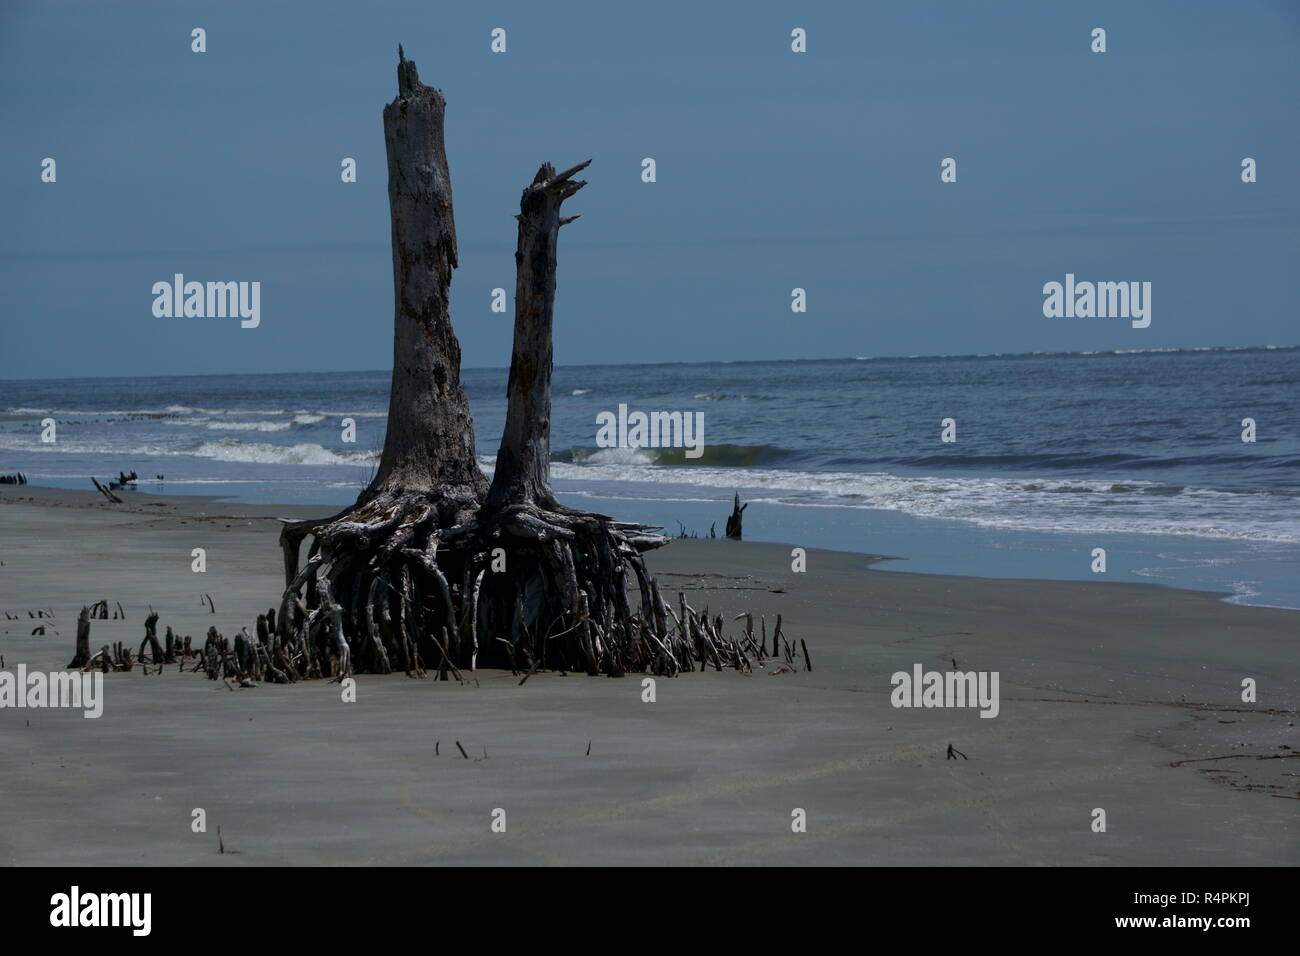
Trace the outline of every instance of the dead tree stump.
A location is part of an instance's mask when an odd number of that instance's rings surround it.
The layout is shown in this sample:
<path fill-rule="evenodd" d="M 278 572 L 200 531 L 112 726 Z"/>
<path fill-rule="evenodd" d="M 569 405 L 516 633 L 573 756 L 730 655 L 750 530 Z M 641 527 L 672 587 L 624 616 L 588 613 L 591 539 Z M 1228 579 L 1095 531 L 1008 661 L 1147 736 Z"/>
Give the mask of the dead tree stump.
<path fill-rule="evenodd" d="M 281 534 L 287 585 L 276 620 L 278 637 L 302 674 L 317 677 L 326 665 L 340 678 L 358 670 L 386 673 L 397 667 L 412 675 L 423 675 L 424 662 L 439 657 L 434 636 L 447 626 L 454 654 L 460 653 L 458 596 L 452 589 L 462 582 L 468 559 L 468 529 L 488 487 L 478 465 L 469 404 L 459 380 L 460 348 L 449 317 L 449 288 L 457 257 L 450 177 L 443 144 L 444 96 L 420 82 L 415 63 L 405 59 L 399 47 L 398 95 L 384 110 L 394 267 L 394 362 L 387 434 L 376 477 L 353 506 L 325 521 L 287 523 Z M 301 542 L 309 534 L 314 538 L 305 565 L 299 568 Z"/>
<path fill-rule="evenodd" d="M 576 217 L 560 217 L 560 205 L 585 184 L 572 178 L 586 163 L 560 173 L 544 164 L 523 193 L 518 224 L 516 318 L 507 417 L 491 487 L 479 468 L 468 401 L 460 382 L 460 348 L 449 316 L 449 288 L 457 257 L 450 179 L 443 142 L 445 97 L 424 84 L 399 46 L 398 95 L 384 110 L 392 232 L 394 292 L 394 359 L 387 433 L 376 475 L 354 505 L 325 520 L 285 522 L 281 533 L 286 585 L 277 611 L 266 616 L 266 659 L 288 679 L 400 670 L 423 677 L 427 666 L 460 678 L 463 669 L 489 663 L 527 672 L 550 666 L 616 675 L 632 670 L 671 674 L 693 669 L 692 658 L 749 667 L 742 650 L 699 621 L 704 638 L 692 641 L 690 623 L 671 630 L 668 610 L 641 554 L 666 543 L 659 530 L 561 506 L 549 487 L 552 339 L 558 230 Z M 208 676 L 249 669 L 252 638 L 236 639 L 238 654 L 211 628 L 203 657 Z M 628 593 L 633 584 L 640 595 L 634 608 Z"/>
<path fill-rule="evenodd" d="M 156 634 L 156 627 L 159 616 L 152 608 L 145 622 L 145 636 L 141 643 L 138 655 L 141 664 L 150 663 L 157 665 L 162 665 L 165 656 Z M 146 661 L 145 654 L 146 646 L 149 650 L 150 656 Z"/>
<path fill-rule="evenodd" d="M 67 666 L 69 670 L 80 669 L 90 661 L 90 645 L 89 641 L 90 629 L 90 607 L 83 606 L 77 618 L 76 640 L 74 656 Z"/>
<path fill-rule="evenodd" d="M 734 498 L 733 511 L 727 520 L 725 528 L 725 537 L 729 539 L 742 540 L 742 519 L 743 511 L 748 507 L 748 503 L 741 505 L 738 492 Z"/>
<path fill-rule="evenodd" d="M 557 174 L 550 164 L 543 164 L 521 196 L 517 244 L 514 344 L 508 387 L 508 413 L 490 490 L 478 521 L 485 552 L 497 554 L 494 570 L 473 590 L 478 594 L 473 641 L 480 629 L 506 644 L 506 664 L 528 659 L 531 669 L 550 665 L 614 675 L 645 669 L 662 656 L 654 641 L 666 638 L 661 598 L 640 554 L 668 542 L 653 529 L 562 506 L 550 490 L 550 429 L 554 310 L 559 229 L 579 217 L 561 217 L 561 204 L 587 184 L 572 177 L 590 164 L 589 160 Z M 642 591 L 641 618 L 636 617 L 626 595 L 631 584 Z M 502 662 L 502 647 L 482 647 L 487 662 Z"/>

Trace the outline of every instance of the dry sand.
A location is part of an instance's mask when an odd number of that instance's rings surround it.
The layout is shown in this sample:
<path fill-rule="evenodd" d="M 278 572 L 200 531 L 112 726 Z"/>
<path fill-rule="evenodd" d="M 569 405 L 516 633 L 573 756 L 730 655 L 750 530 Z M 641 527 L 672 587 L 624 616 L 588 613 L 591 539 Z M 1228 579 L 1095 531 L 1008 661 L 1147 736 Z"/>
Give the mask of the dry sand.
<path fill-rule="evenodd" d="M 864 555 L 810 551 L 807 573 L 792 574 L 788 546 L 676 540 L 650 558 L 666 592 L 727 613 L 784 614 L 787 634 L 808 641 L 812 673 L 695 673 L 657 681 L 655 703 L 643 703 L 641 680 L 538 674 L 521 687 L 509 673 L 479 672 L 477 684 L 360 676 L 355 704 L 325 681 L 234 690 L 191 673 L 107 675 L 102 719 L 67 710 L 0 709 L 0 861 L 9 864 L 623 864 L 1294 865 L 1300 861 L 1299 612 L 1225 605 L 1213 595 L 1141 585 L 990 580 L 879 572 Z M 62 669 L 72 655 L 77 610 L 102 598 L 125 606 L 127 621 L 94 621 L 91 648 L 119 639 L 138 648 L 149 603 L 177 633 L 201 638 L 211 623 L 229 636 L 278 601 L 283 579 L 274 517 L 330 512 L 131 494 L 129 506 L 111 506 L 96 494 L 0 487 L 0 608 L 22 619 L 0 621 L 5 668 Z M 961 669 L 1000 672 L 1001 714 L 983 720 L 974 709 L 894 709 L 889 676 L 914 664 L 948 671 L 954 658 Z M 32 636 L 27 610 L 52 608 L 58 635 Z M 1258 703 L 1241 703 L 1244 677 L 1258 681 Z M 207 573 L 190 571 L 194 547 L 207 549 Z M 792 809 L 807 811 L 807 833 L 791 832 Z M 1093 808 L 1106 809 L 1107 833 L 1092 832 Z M 207 833 L 191 832 L 192 809 L 207 813 Z M 506 833 L 489 829 L 495 808 L 506 810 Z M 944 759 L 949 742 L 970 759 Z"/>

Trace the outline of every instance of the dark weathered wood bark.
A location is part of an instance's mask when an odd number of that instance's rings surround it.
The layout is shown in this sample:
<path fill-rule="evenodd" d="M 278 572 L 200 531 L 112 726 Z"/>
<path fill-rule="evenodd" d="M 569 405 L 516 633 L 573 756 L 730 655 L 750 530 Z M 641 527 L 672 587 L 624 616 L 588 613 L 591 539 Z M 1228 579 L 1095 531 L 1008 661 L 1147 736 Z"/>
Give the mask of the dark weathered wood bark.
<path fill-rule="evenodd" d="M 67 666 L 68 669 L 81 669 L 90 659 L 90 645 L 89 641 L 90 629 L 90 608 L 83 606 L 77 618 L 76 640 L 74 656 Z"/>
<path fill-rule="evenodd" d="M 571 177 L 589 165 L 590 159 L 557 175 L 553 166 L 545 163 L 522 194 L 515 259 L 517 272 L 515 307 L 514 344 L 508 384 L 508 412 L 487 503 L 488 508 L 499 508 L 508 503 L 535 502 L 550 509 L 558 507 L 549 488 L 551 393 L 553 362 L 553 329 L 559 227 L 579 217 L 561 218 L 560 205 L 587 184 Z"/>
<path fill-rule="evenodd" d="M 397 97 L 383 109 L 388 166 L 394 289 L 394 360 L 386 438 L 376 475 L 353 506 L 324 521 L 286 522 L 281 534 L 287 585 L 276 620 L 274 643 L 279 668 L 316 677 L 326 670 L 338 680 L 359 669 L 386 672 L 399 665 L 409 674 L 423 675 L 423 661 L 433 656 L 439 627 L 448 627 L 453 653 L 458 653 L 459 598 L 447 580 L 458 582 L 465 566 L 467 534 L 488 487 L 478 463 L 468 401 L 460 382 L 460 348 L 449 316 L 449 290 L 457 255 L 451 186 L 444 144 L 445 101 L 441 92 L 420 83 L 416 66 L 399 48 Z M 299 568 L 301 544 L 309 534 L 313 539 L 305 567 Z"/>
<path fill-rule="evenodd" d="M 110 501 L 114 503 L 123 503 L 121 499 L 115 495 L 107 488 L 102 484 L 92 475 L 91 479 L 97 489 Z"/>
<path fill-rule="evenodd" d="M 444 144 L 445 100 L 441 92 L 420 82 L 415 63 L 404 58 L 399 48 L 398 95 L 383 111 L 389 183 L 394 285 L 394 357 L 387 432 L 378 471 L 362 500 L 386 493 L 432 492 L 462 518 L 477 507 L 487 482 L 479 467 L 468 401 L 460 382 L 460 347 L 449 317 L 449 292 L 453 270 L 458 264 L 451 184 Z"/>
<path fill-rule="evenodd" d="M 725 536 L 730 539 L 741 540 L 743 535 L 742 528 L 742 519 L 743 511 L 748 507 L 748 503 L 741 505 L 738 492 L 734 498 L 733 511 L 727 520 L 725 528 Z"/>
<path fill-rule="evenodd" d="M 152 608 L 145 622 L 145 636 L 141 643 L 138 655 L 141 661 L 145 663 L 145 652 L 147 647 L 150 655 L 149 662 L 155 664 L 162 665 L 165 656 L 161 645 L 157 637 L 156 629 L 159 616 Z"/>
<path fill-rule="evenodd" d="M 486 546 L 505 550 L 508 574 L 490 574 L 478 593 L 478 629 L 509 634 L 504 650 L 489 646 L 489 658 L 531 673 L 543 665 L 615 675 L 647 667 L 664 656 L 652 641 L 663 631 L 663 601 L 640 553 L 668 542 L 653 529 L 562 506 L 549 487 L 551 387 L 558 234 L 561 227 L 579 217 L 561 217 L 561 204 L 587 184 L 572 177 L 590 164 L 589 160 L 557 174 L 552 165 L 543 164 L 521 196 L 516 257 L 516 313 L 506 421 L 490 491 L 477 523 Z M 629 603 L 627 589 L 633 582 L 641 592 L 639 615 Z"/>

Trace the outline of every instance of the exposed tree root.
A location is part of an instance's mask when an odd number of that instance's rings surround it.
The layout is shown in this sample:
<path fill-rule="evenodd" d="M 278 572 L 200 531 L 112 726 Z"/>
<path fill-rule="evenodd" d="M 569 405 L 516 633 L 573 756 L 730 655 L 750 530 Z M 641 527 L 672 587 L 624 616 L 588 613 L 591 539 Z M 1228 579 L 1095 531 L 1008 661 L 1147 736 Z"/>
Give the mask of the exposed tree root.
<path fill-rule="evenodd" d="M 383 497 L 319 523 L 294 523 L 282 531 L 287 584 L 266 653 L 287 679 L 401 671 L 416 678 L 436 669 L 443 678 L 481 667 L 503 667 L 524 675 L 546 669 L 618 676 L 633 672 L 666 675 L 710 667 L 747 670 L 764 655 L 749 631 L 734 641 L 721 636 L 722 620 L 688 607 L 683 596 L 678 613 L 666 604 L 642 554 L 668 541 L 653 529 L 559 506 L 554 510 L 519 504 L 479 523 L 439 527 L 439 504 L 425 495 Z M 308 535 L 307 558 L 299 567 L 299 553 Z"/>
<path fill-rule="evenodd" d="M 448 502 L 432 493 L 383 494 L 325 520 L 286 523 L 281 535 L 287 584 L 269 636 L 269 655 L 288 678 L 400 672 L 421 678 L 431 668 L 444 677 L 480 667 L 500 667 L 526 674 L 548 669 L 615 676 L 635 672 L 671 675 L 709 666 L 747 670 L 766 655 L 749 627 L 739 640 L 722 637 L 722 618 L 695 611 L 681 597 L 679 614 L 667 605 L 642 555 L 669 542 L 657 529 L 565 507 L 544 491 L 547 508 L 534 503 L 510 504 L 496 511 L 485 505 L 474 519 L 448 526 L 439 522 L 466 517 L 463 495 Z M 304 541 L 310 537 L 305 564 L 300 562 Z"/>

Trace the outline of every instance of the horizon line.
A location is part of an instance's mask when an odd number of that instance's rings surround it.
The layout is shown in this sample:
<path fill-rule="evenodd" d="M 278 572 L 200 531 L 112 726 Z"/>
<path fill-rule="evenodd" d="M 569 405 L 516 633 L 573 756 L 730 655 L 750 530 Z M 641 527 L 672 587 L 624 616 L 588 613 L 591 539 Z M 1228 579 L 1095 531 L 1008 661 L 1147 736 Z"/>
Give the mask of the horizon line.
<path fill-rule="evenodd" d="M 1084 357 L 1182 353 L 1254 351 L 1291 351 L 1300 349 L 1300 344 L 1279 345 L 1265 344 L 1241 346 L 1222 345 L 1128 349 L 1066 350 L 1043 350 L 1019 352 L 961 353 L 922 355 L 841 356 L 810 358 L 745 359 L 628 363 L 591 363 L 555 364 L 552 368 L 647 368 L 667 366 L 714 365 L 738 365 L 792 363 L 959 359 L 1026 358 L 1052 356 L 1080 356 Z M 245 375 L 301 375 L 391 373 L 391 368 L 261 372 L 211 372 L 162 375 L 117 375 L 105 374 L 64 377 L 50 377 L 0 378 L 0 382 L 71 381 L 110 379 L 144 379 L 222 377 Z M 509 371 L 509 366 L 462 366 L 461 371 Z"/>

